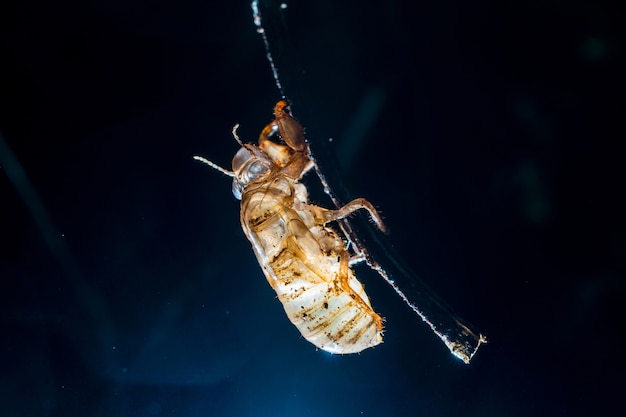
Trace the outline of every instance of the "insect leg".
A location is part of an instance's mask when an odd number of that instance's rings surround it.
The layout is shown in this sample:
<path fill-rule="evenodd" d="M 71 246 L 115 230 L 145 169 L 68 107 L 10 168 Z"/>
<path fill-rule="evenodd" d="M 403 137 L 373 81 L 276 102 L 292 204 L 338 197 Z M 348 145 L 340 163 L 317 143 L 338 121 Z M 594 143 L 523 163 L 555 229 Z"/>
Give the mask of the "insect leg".
<path fill-rule="evenodd" d="M 307 157 L 307 161 L 306 164 L 302 170 L 300 177 L 301 178 L 312 169 L 314 169 L 316 166 L 314 161 Z"/>
<path fill-rule="evenodd" d="M 379 230 L 386 233 L 387 229 L 379 213 L 369 201 L 363 198 L 357 198 L 344 205 L 336 210 L 326 210 L 321 213 L 325 222 L 336 221 L 347 217 L 354 212 L 360 209 L 364 209 L 368 211 L 370 217 Z"/>
<path fill-rule="evenodd" d="M 269 138 L 277 132 L 278 128 L 276 121 L 272 121 L 264 128 L 258 138 L 259 148 L 266 152 L 277 165 L 282 168 L 289 164 L 292 158 L 289 147 L 275 142 Z"/>
<path fill-rule="evenodd" d="M 310 170 L 313 166 L 310 160 L 308 148 L 304 135 L 304 130 L 300 124 L 293 118 L 287 110 L 288 104 L 285 100 L 281 100 L 274 106 L 274 113 L 275 119 L 265 126 L 259 136 L 258 142 L 261 149 L 267 153 L 270 157 L 280 168 L 282 173 L 295 180 L 299 180 L 306 171 Z M 271 137 L 277 134 L 284 140 L 285 145 L 274 142 Z"/>
<path fill-rule="evenodd" d="M 349 273 L 350 255 L 347 250 L 344 250 L 339 253 L 340 258 L 339 281 L 340 286 L 345 293 L 351 294 L 353 299 L 362 299 L 360 295 L 351 287 L 349 281 L 350 277 Z M 376 324 L 378 331 L 382 331 L 383 327 L 383 320 L 370 306 L 365 303 L 358 303 L 363 307 L 367 307 L 371 316 Z"/>
<path fill-rule="evenodd" d="M 349 264 L 351 267 L 362 262 L 366 262 L 367 260 L 364 254 L 360 253 L 358 254 L 352 255 L 349 260 Z"/>
<path fill-rule="evenodd" d="M 304 136 L 304 131 L 302 127 L 286 110 L 288 104 L 285 100 L 281 100 L 274 106 L 274 113 L 275 119 L 266 125 L 260 134 L 258 139 L 259 147 L 265 151 L 281 166 L 285 166 L 289 161 L 290 154 L 289 149 L 306 154 L 307 146 Z M 281 145 L 274 142 L 269 138 L 278 132 L 280 136 L 287 146 Z"/>
<path fill-rule="evenodd" d="M 290 148 L 296 151 L 305 151 L 307 147 L 304 135 L 304 130 L 300 123 L 295 120 L 287 110 L 288 104 L 285 100 L 281 100 L 275 105 L 274 110 L 275 122 L 281 137 Z"/>

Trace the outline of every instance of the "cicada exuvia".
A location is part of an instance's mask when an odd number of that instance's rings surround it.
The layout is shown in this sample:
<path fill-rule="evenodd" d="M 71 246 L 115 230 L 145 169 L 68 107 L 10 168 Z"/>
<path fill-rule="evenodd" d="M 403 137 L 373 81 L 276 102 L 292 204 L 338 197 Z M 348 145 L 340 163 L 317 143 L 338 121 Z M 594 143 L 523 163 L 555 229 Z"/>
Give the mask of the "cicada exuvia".
<path fill-rule="evenodd" d="M 335 210 L 309 204 L 306 186 L 300 182 L 303 175 L 314 166 L 302 127 L 289 113 L 287 101 L 281 100 L 274 107 L 274 119 L 261 132 L 257 145 L 241 143 L 234 128 L 233 135 L 241 147 L 232 160 L 232 171 L 225 169 L 202 157 L 193 157 L 234 178 L 232 192 L 241 202 L 241 224 L 268 281 L 277 294 L 290 320 L 307 340 L 322 350 L 340 354 L 356 353 L 382 342 L 383 320 L 373 309 L 363 286 L 357 279 L 350 265 L 361 254 L 351 254 L 344 238 L 328 224 L 343 219 L 359 209 L 366 210 L 374 223 L 382 232 L 386 230 L 380 215 L 370 202 L 362 198 L 358 198 Z M 282 139 L 282 143 L 271 140 L 276 134 Z"/>

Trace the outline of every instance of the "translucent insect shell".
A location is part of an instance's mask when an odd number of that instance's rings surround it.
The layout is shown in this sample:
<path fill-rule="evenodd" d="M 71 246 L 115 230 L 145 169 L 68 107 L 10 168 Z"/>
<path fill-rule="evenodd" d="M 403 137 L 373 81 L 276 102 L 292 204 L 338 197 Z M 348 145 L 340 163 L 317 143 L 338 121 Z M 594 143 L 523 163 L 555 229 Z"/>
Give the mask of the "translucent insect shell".
<path fill-rule="evenodd" d="M 350 254 L 342 237 L 327 224 L 345 217 L 358 209 L 365 209 L 379 228 L 384 231 L 384 224 L 374 207 L 365 199 L 357 199 L 334 211 L 308 203 L 306 187 L 298 181 L 313 165 L 301 125 L 287 111 L 287 103 L 281 99 L 274 108 L 275 119 L 264 128 L 260 135 L 258 146 L 241 143 L 233 130 L 235 137 L 242 146 L 233 159 L 232 171 L 228 171 L 201 157 L 195 158 L 232 177 L 234 196 L 241 200 L 241 224 L 268 281 L 278 296 L 290 320 L 298 329 L 304 338 L 322 350 L 339 354 L 355 353 L 382 343 L 383 320 L 372 308 L 368 297 L 350 266 Z M 278 133 L 285 144 L 276 143 L 269 138 Z"/>

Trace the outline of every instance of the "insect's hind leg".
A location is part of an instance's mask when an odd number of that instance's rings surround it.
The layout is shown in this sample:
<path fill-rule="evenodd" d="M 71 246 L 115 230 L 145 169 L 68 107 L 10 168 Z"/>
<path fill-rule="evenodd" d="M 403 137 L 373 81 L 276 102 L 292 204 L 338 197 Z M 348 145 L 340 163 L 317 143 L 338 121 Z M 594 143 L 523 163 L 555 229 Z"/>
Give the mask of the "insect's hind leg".
<path fill-rule="evenodd" d="M 351 295 L 354 300 L 360 300 L 358 304 L 360 310 L 366 309 L 368 314 L 373 320 L 379 333 L 383 330 L 383 318 L 378 315 L 372 308 L 367 300 L 364 289 L 361 284 L 361 288 L 358 293 L 350 284 L 350 274 L 349 270 L 350 260 L 350 255 L 346 249 L 339 254 L 340 256 L 339 284 L 344 292 Z M 365 301 L 363 298 L 365 295 Z"/>
<path fill-rule="evenodd" d="M 386 234 L 387 230 L 382 218 L 378 212 L 370 202 L 364 198 L 358 198 L 353 200 L 341 207 L 335 210 L 328 210 L 323 212 L 322 215 L 325 222 L 336 221 L 347 217 L 354 212 L 360 209 L 364 209 L 367 210 L 371 219 L 378 228 L 380 230 Z"/>

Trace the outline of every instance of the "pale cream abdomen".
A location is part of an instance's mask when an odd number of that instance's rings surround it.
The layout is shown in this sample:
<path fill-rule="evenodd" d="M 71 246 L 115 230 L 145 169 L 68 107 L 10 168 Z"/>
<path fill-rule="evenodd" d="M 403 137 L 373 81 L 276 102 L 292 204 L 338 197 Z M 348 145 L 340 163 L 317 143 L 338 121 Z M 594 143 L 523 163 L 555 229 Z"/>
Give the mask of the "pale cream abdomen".
<path fill-rule="evenodd" d="M 307 340 L 319 348 L 332 353 L 346 354 L 359 352 L 382 342 L 382 318 L 373 311 L 363 287 L 348 267 L 341 276 L 340 253 L 323 251 L 316 237 L 304 223 L 295 210 L 284 204 L 284 195 L 268 195 L 267 190 L 258 190 L 246 196 L 243 202 L 242 213 L 257 214 L 248 218 L 248 234 L 258 259 L 270 284 L 277 294 L 290 320 Z M 340 240 L 333 230 L 325 228 L 326 240 L 329 234 Z M 247 207 L 253 207 L 248 213 Z"/>

